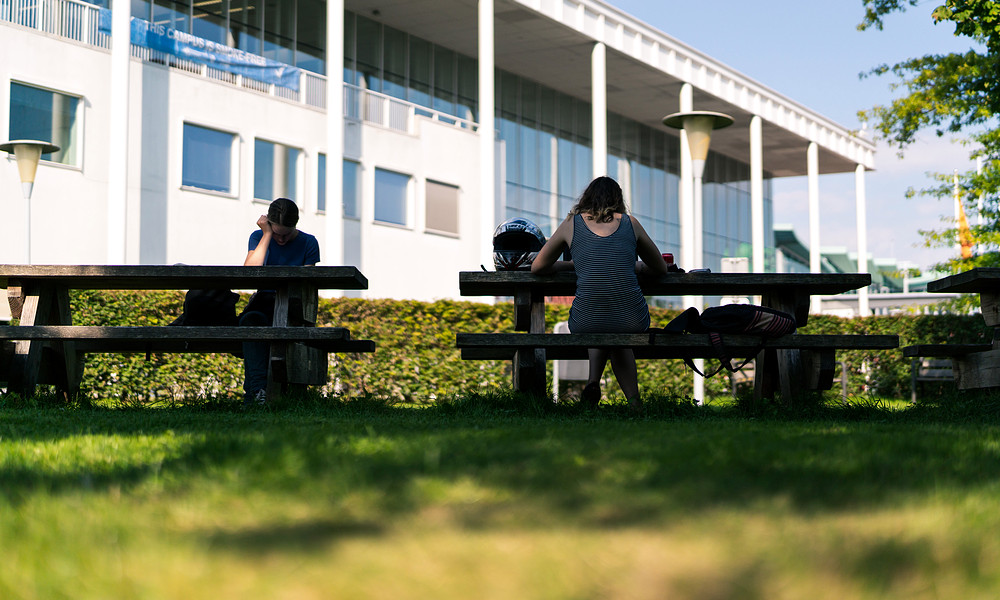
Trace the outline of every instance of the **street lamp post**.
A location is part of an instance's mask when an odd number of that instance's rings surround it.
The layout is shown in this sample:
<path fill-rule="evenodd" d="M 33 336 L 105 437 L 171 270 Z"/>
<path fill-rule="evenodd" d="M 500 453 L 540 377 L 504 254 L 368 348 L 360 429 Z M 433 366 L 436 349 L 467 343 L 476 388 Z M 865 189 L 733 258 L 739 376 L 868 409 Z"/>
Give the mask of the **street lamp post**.
<path fill-rule="evenodd" d="M 0 150 L 14 155 L 16 160 L 22 185 L 22 193 L 26 203 L 26 264 L 31 264 L 31 198 L 38 162 L 43 154 L 50 154 L 59 150 L 59 146 L 48 142 L 35 140 L 12 140 L 0 145 Z"/>
<path fill-rule="evenodd" d="M 674 129 L 683 130 L 686 134 L 692 166 L 692 173 L 694 181 L 692 199 L 683 198 L 684 205 L 680 213 L 682 218 L 688 222 L 681 224 L 682 235 L 680 256 L 682 264 L 686 264 L 688 269 L 703 267 L 703 223 L 702 180 L 710 144 L 712 131 L 733 125 L 734 119 L 726 114 L 709 111 L 692 111 L 669 114 L 662 119 L 663 124 Z M 704 378 L 695 374 L 693 395 L 700 405 L 704 398 Z M 701 295 L 689 299 L 701 311 L 703 302 Z M 695 363 L 700 370 L 704 371 L 704 359 L 696 359 Z"/>

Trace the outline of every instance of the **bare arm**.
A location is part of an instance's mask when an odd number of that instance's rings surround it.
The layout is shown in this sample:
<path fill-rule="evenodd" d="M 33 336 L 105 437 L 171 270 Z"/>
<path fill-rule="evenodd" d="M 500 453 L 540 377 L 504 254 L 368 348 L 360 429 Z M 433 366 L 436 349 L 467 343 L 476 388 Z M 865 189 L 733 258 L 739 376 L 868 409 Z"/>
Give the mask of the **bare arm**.
<path fill-rule="evenodd" d="M 257 220 L 257 224 L 262 231 L 262 238 L 254 250 L 249 251 L 243 266 L 263 266 L 265 261 L 267 251 L 272 235 L 272 230 L 265 214 Z"/>
<path fill-rule="evenodd" d="M 664 275 L 668 273 L 668 268 L 659 250 L 655 244 L 645 231 L 637 219 L 630 217 L 636 235 L 637 247 L 637 252 L 642 263 L 637 265 L 637 272 Z"/>
<path fill-rule="evenodd" d="M 559 261 L 558 259 L 565 247 L 569 247 L 569 241 L 572 237 L 572 231 L 573 225 L 572 218 L 567 218 L 548 239 L 532 263 L 531 268 L 531 273 L 540 275 L 573 269 L 573 261 Z"/>

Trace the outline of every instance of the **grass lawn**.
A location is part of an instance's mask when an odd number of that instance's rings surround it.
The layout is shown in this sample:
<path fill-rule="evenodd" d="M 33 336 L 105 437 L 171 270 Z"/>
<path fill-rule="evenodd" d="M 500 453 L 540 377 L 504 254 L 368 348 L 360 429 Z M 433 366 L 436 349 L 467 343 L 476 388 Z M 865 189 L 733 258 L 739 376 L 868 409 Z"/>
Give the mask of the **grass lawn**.
<path fill-rule="evenodd" d="M 604 406 L 595 413 L 533 404 L 518 398 L 488 397 L 455 400 L 428 407 L 392 406 L 375 401 L 286 401 L 274 409 L 245 413 L 224 402 L 171 408 L 72 407 L 0 400 L 0 599 L 209 598 L 559 599 L 648 598 L 996 598 L 1000 593 L 1000 400 L 957 398 L 939 405 L 892 408 L 871 404 L 749 416 L 732 406 L 697 407 L 670 399 L 651 399 L 644 414 L 634 417 L 622 406 Z"/>

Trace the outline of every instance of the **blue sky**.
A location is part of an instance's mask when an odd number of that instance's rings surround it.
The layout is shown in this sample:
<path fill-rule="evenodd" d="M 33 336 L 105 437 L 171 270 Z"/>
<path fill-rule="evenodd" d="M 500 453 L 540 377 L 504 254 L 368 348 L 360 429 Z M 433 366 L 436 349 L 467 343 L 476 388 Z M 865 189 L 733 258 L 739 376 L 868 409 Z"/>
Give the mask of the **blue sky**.
<path fill-rule="evenodd" d="M 891 101 L 890 76 L 860 80 L 858 74 L 886 62 L 890 64 L 915 56 L 968 50 L 970 42 L 954 36 L 949 24 L 935 25 L 929 15 L 940 2 L 927 0 L 905 12 L 887 16 L 883 30 L 856 31 L 863 16 L 862 0 L 705 0 L 678 2 L 671 0 L 612 0 L 608 3 L 850 129 L 860 129 L 857 111 Z M 895 258 L 925 268 L 953 254 L 951 249 L 924 249 L 918 230 L 941 228 L 941 218 L 954 218 L 953 202 L 924 197 L 904 198 L 907 187 L 928 188 L 932 182 L 925 174 L 974 168 L 967 148 L 928 132 L 898 160 L 895 150 L 880 143 L 875 160 L 876 171 L 866 173 L 868 252 L 876 258 Z M 841 246 L 852 252 L 857 250 L 854 174 L 820 176 L 821 247 Z M 775 223 L 791 223 L 800 239 L 808 245 L 808 215 L 805 177 L 774 180 Z"/>

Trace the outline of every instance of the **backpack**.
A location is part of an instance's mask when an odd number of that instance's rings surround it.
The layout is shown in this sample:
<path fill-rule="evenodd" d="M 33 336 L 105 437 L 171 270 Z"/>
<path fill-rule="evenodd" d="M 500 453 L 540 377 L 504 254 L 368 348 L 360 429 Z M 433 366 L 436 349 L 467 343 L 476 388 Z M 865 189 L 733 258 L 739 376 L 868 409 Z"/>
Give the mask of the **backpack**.
<path fill-rule="evenodd" d="M 238 326 L 238 321 L 235 308 L 240 295 L 228 289 L 191 289 L 186 293 L 183 308 L 183 313 L 168 325 L 177 326 L 182 325 L 195 326 Z"/>
<path fill-rule="evenodd" d="M 795 319 L 787 313 L 766 307 L 743 304 L 731 304 L 722 306 L 708 308 L 701 314 L 693 307 L 687 309 L 663 328 L 650 332 L 683 333 L 707 333 L 717 353 L 720 364 L 714 371 L 706 374 L 697 369 L 690 358 L 685 358 L 685 363 L 698 374 L 707 378 L 713 376 L 724 368 L 730 372 L 738 371 L 751 361 L 762 350 L 767 339 L 794 333 L 796 326 Z M 759 336 L 761 340 L 759 347 L 752 355 L 735 367 L 732 363 L 732 356 L 726 351 L 722 334 L 749 335 Z"/>

